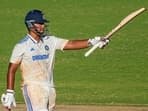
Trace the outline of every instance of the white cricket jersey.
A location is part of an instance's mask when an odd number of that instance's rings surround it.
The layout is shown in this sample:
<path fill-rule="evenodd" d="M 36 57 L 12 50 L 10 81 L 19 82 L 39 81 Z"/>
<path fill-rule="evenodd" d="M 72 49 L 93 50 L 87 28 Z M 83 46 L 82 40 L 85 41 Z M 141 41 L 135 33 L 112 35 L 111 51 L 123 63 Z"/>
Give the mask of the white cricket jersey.
<path fill-rule="evenodd" d="M 12 53 L 10 60 L 11 63 L 20 64 L 20 68 L 22 72 L 22 74 L 23 84 L 38 83 L 48 84 L 52 87 L 54 87 L 53 78 L 53 67 L 54 65 L 55 51 L 58 49 L 64 50 L 63 49 L 68 40 L 59 38 L 54 36 L 47 36 L 43 38 L 38 42 L 35 40 L 28 34 L 26 37 L 17 44 L 15 46 Z"/>

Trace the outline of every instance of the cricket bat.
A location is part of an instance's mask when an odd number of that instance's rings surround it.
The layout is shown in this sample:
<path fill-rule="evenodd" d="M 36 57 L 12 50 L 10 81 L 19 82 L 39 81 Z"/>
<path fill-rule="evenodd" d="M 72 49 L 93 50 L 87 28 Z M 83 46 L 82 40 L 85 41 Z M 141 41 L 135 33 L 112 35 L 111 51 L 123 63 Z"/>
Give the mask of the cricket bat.
<path fill-rule="evenodd" d="M 123 19 L 121 20 L 119 24 L 110 31 L 104 38 L 107 39 L 111 38 L 111 36 L 121 29 L 123 27 L 132 20 L 139 15 L 145 11 L 146 11 L 146 8 L 141 8 L 131 13 Z M 85 57 L 89 56 L 97 47 L 98 49 L 99 44 L 97 44 L 95 45 L 85 53 Z"/>

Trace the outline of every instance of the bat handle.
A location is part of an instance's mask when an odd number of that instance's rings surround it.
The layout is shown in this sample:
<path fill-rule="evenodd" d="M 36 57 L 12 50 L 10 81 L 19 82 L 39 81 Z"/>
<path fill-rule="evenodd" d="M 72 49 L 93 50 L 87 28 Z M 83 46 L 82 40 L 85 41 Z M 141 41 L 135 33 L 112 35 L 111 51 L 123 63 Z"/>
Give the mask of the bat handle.
<path fill-rule="evenodd" d="M 90 55 L 97 47 L 98 49 L 99 43 L 98 43 L 95 45 L 90 49 L 86 52 L 84 56 L 86 57 Z"/>

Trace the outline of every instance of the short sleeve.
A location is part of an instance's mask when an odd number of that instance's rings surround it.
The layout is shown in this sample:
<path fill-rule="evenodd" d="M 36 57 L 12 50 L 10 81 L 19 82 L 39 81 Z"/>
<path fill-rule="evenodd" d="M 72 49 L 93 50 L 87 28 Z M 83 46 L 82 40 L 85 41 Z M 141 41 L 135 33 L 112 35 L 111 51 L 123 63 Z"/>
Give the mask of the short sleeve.
<path fill-rule="evenodd" d="M 56 39 L 56 49 L 58 49 L 63 50 L 63 49 L 67 43 L 69 41 L 67 39 L 57 38 Z"/>
<path fill-rule="evenodd" d="M 21 62 L 24 52 L 24 48 L 26 48 L 21 46 L 23 45 L 19 44 L 16 44 L 14 48 L 13 49 L 10 59 L 11 64 L 12 63 L 19 64 Z"/>

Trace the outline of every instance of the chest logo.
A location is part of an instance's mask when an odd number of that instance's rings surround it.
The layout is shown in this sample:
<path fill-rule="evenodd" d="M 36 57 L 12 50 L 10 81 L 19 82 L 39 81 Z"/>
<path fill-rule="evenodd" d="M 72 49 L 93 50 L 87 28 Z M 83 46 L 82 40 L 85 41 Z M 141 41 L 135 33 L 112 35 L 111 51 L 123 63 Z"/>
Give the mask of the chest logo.
<path fill-rule="evenodd" d="M 45 45 L 45 50 L 49 51 L 47 50 L 49 50 L 49 46 L 47 45 Z"/>

